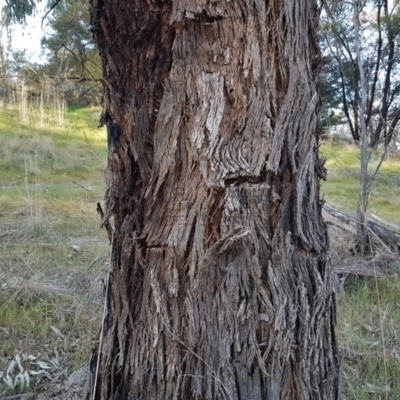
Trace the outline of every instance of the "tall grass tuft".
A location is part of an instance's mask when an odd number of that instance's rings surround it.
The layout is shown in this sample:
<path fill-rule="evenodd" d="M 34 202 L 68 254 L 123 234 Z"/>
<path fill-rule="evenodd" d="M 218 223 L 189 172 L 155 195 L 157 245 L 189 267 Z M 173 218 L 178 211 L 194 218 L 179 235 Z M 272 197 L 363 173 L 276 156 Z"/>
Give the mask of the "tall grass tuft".
<path fill-rule="evenodd" d="M 20 118 L 23 123 L 29 123 L 29 119 L 28 100 L 28 95 L 27 88 L 26 88 L 24 80 L 21 80 L 19 86 L 17 86 L 18 88 L 19 99 L 20 111 Z"/>

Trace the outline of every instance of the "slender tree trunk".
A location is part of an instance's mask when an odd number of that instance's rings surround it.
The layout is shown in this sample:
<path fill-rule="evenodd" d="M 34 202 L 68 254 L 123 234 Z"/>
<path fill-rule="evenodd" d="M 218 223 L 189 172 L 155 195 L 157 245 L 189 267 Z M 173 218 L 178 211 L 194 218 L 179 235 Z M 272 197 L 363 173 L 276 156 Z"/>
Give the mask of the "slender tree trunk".
<path fill-rule="evenodd" d="M 316 86 L 316 73 L 319 57 L 316 33 L 318 18 L 317 2 L 312 0 L 287 0 L 271 1 L 141 0 L 131 1 L 91 0 L 92 24 L 98 42 L 104 69 L 104 107 L 102 122 L 107 125 L 109 137 L 109 159 L 106 174 L 106 216 L 114 216 L 115 228 L 112 250 L 112 268 L 107 295 L 107 312 L 99 346 L 93 350 L 90 377 L 85 395 L 85 399 L 272 399 L 337 399 L 338 357 L 334 331 L 335 309 L 331 267 L 327 261 L 327 233 L 321 215 L 319 179 L 325 171 L 317 155 L 317 118 L 319 102 Z"/>
<path fill-rule="evenodd" d="M 368 150 L 368 135 L 365 117 L 366 113 L 367 100 L 365 74 L 360 50 L 361 47 L 359 29 L 360 29 L 359 14 L 360 11 L 357 0 L 353 0 L 354 43 L 356 52 L 357 69 L 359 73 L 360 99 L 360 113 L 359 117 L 360 133 L 360 184 L 357 208 L 356 213 L 357 227 L 356 225 L 358 243 L 361 254 L 363 255 L 369 250 L 368 231 L 366 224 L 366 215 L 370 193 L 370 188 L 368 174 L 369 153 Z"/>

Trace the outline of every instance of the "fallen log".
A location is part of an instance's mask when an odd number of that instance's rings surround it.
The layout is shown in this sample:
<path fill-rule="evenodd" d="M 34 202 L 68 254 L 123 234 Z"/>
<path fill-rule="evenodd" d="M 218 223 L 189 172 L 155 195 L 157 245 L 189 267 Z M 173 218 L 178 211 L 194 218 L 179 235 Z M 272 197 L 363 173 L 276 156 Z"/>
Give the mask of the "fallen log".
<path fill-rule="evenodd" d="M 376 258 L 365 260 L 361 260 L 352 263 L 346 262 L 342 264 L 334 266 L 334 271 L 338 274 L 342 276 L 351 275 L 355 275 L 361 277 L 376 277 L 374 278 L 382 277 L 391 270 L 390 265 L 391 262 L 395 261 L 395 258 L 383 257 L 376 257 Z"/>
<path fill-rule="evenodd" d="M 370 240 L 374 243 L 381 245 L 383 244 L 396 252 L 400 249 L 400 233 L 391 230 L 373 221 L 367 220 L 366 225 L 370 233 Z M 357 222 L 355 217 L 349 214 L 336 210 L 324 204 L 322 215 L 326 223 L 334 225 L 346 231 L 356 234 L 356 230 Z"/>
<path fill-rule="evenodd" d="M 388 221 L 374 214 L 370 214 L 370 216 L 371 218 L 376 220 L 377 221 L 382 225 L 393 228 L 395 232 L 400 232 L 400 225 L 398 225 L 390 221 Z"/>

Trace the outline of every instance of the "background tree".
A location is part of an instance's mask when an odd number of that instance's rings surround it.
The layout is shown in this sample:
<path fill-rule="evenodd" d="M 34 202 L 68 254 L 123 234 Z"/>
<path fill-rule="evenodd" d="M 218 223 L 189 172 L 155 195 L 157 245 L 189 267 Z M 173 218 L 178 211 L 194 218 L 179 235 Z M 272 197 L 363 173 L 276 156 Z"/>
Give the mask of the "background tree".
<path fill-rule="evenodd" d="M 88 3 L 84 0 L 62 0 L 48 3 L 52 12 L 46 14 L 45 18 L 49 29 L 47 34 L 42 39 L 42 47 L 47 53 L 46 62 L 42 64 L 32 63 L 20 52 L 14 52 L 8 63 L 10 73 L 24 80 L 32 92 L 40 93 L 44 86 L 51 86 L 53 91 L 58 91 L 66 100 L 70 104 L 99 104 L 101 100 L 101 64 L 96 46 L 90 33 Z M 6 25 L 10 26 L 13 22 L 24 23 L 25 14 L 28 10 L 35 11 L 37 7 L 33 4 L 23 6 L 24 1 L 8 2 L 3 10 Z"/>
<path fill-rule="evenodd" d="M 366 217 L 372 186 L 388 150 L 389 143 L 396 140 L 396 127 L 400 119 L 400 104 L 397 98 L 400 87 L 400 80 L 397 72 L 400 64 L 400 55 L 395 42 L 400 32 L 399 17 L 400 9 L 398 1 L 393 2 L 391 10 L 386 0 L 362 1 L 354 0 L 350 3 L 332 0 L 325 3 L 326 15 L 322 30 L 326 48 L 331 53 L 333 64 L 325 69 L 323 77 L 330 77 L 330 82 L 335 75 L 334 68 L 339 73 L 338 86 L 342 99 L 342 105 L 352 137 L 360 146 L 360 181 L 359 196 L 356 211 L 358 249 L 365 255 L 370 249 Z M 368 152 L 368 146 L 375 148 L 380 144 L 384 145 L 380 160 L 374 170 L 370 171 L 369 161 L 372 152 Z M 325 90 L 325 102 L 328 106 L 332 96 L 328 96 Z"/>
<path fill-rule="evenodd" d="M 361 54 L 360 16 L 361 8 L 357 0 L 353 0 L 352 6 L 353 10 L 354 42 L 356 64 L 358 69 L 358 83 L 360 90 L 359 99 L 360 115 L 358 119 L 359 123 L 360 149 L 360 163 L 361 167 L 360 180 L 360 186 L 356 217 L 358 223 L 356 228 L 360 246 L 361 254 L 364 255 L 368 248 L 368 231 L 366 225 L 366 212 L 369 199 L 368 164 L 368 142 L 367 123 L 364 117 L 367 111 L 367 98 L 366 81 L 363 62 Z"/>
<path fill-rule="evenodd" d="M 318 179 L 326 173 L 318 156 L 318 97 L 316 79 L 320 61 L 316 33 L 319 18 L 317 2 L 308 0 L 214 2 L 201 1 L 93 1 L 91 5 L 92 23 L 103 65 L 104 99 L 102 123 L 107 125 L 109 141 L 105 221 L 113 215 L 115 223 L 107 298 L 107 309 L 99 344 L 93 353 L 85 398 L 134 399 L 335 399 L 338 392 L 338 361 L 334 328 L 335 315 L 331 268 L 326 259 L 327 243 L 326 227 L 322 221 Z"/>
<path fill-rule="evenodd" d="M 363 61 L 363 70 L 365 75 L 366 103 L 365 115 L 360 112 L 361 102 L 360 69 L 357 60 L 352 3 L 335 0 L 326 1 L 326 15 L 323 19 L 322 28 L 323 47 L 332 58 L 332 63 L 324 69 L 324 75 L 329 83 L 336 80 L 337 84 L 333 86 L 341 96 L 341 107 L 346 117 L 348 126 L 354 141 L 360 141 L 361 118 L 365 120 L 369 138 L 369 146 L 376 147 L 382 143 L 389 144 L 396 132 L 396 127 L 400 119 L 400 104 L 398 100 L 398 96 L 400 89 L 399 67 L 400 63 L 400 52 L 396 42 L 399 38 L 400 28 L 400 10 L 398 1 L 394 1 L 390 8 L 388 0 L 372 0 L 357 2 L 356 6 L 359 11 L 360 54 Z M 329 108 L 329 97 L 322 92 L 324 102 Z"/>
<path fill-rule="evenodd" d="M 340 75 L 336 65 L 328 55 L 327 55 L 324 67 L 319 75 L 320 81 L 320 90 L 322 102 L 321 117 L 321 126 L 324 131 L 329 131 L 338 125 L 341 125 L 347 123 L 346 118 L 342 110 L 342 98 L 340 84 Z"/>
<path fill-rule="evenodd" d="M 48 61 L 42 69 L 46 75 L 52 77 L 65 95 L 69 103 L 90 104 L 99 104 L 101 95 L 101 64 L 97 48 L 93 40 L 89 24 L 90 19 L 87 1 L 83 0 L 63 0 L 47 18 L 51 32 L 42 39 L 42 46 L 48 51 Z"/>

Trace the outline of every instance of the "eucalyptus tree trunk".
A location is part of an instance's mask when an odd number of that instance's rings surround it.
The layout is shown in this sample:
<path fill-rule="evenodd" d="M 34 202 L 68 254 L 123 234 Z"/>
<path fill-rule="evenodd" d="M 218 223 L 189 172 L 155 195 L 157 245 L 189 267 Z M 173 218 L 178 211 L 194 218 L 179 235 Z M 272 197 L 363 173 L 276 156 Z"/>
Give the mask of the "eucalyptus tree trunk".
<path fill-rule="evenodd" d="M 367 94 L 366 93 L 366 83 L 363 64 L 360 50 L 361 46 L 359 29 L 360 27 L 359 15 L 360 11 L 357 0 L 352 0 L 353 12 L 354 36 L 354 44 L 356 52 L 356 59 L 360 80 L 361 97 L 359 102 L 360 112 L 359 116 L 360 134 L 360 184 L 357 208 L 356 213 L 357 226 L 356 227 L 358 244 L 361 255 L 365 255 L 369 251 L 368 234 L 368 229 L 366 223 L 366 214 L 368 206 L 370 191 L 370 187 L 368 173 L 369 154 L 368 149 L 368 135 L 366 123 Z"/>
<path fill-rule="evenodd" d="M 113 216 L 115 225 L 112 249 L 112 266 L 107 293 L 107 309 L 99 345 L 93 350 L 90 375 L 85 395 L 86 399 L 252 399 L 336 399 L 338 384 L 338 356 L 334 331 L 335 309 L 331 267 L 327 261 L 327 232 L 321 216 L 318 179 L 324 175 L 323 163 L 318 159 L 317 126 L 319 99 L 316 84 L 319 56 L 316 33 L 318 18 L 317 0 L 250 1 L 162 0 L 111 1 L 92 0 L 91 9 L 93 30 L 98 42 L 104 70 L 104 108 L 101 121 L 108 126 L 109 156 L 106 174 L 106 218 Z"/>

